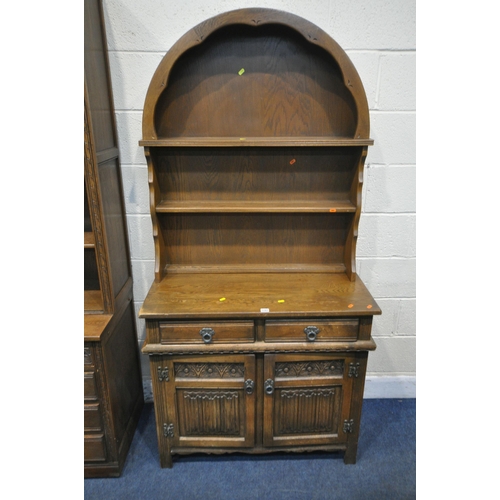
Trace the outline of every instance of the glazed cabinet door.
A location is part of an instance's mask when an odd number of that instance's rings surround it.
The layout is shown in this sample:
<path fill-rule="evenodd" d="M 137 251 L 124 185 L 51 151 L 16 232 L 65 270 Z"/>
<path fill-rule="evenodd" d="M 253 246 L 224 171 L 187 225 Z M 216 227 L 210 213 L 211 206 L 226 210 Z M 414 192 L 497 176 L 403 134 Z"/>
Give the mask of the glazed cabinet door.
<path fill-rule="evenodd" d="M 264 363 L 264 427 L 263 434 L 264 446 L 327 445 L 347 442 L 347 436 L 343 428 L 345 421 L 349 421 L 349 416 L 353 378 L 349 376 L 349 364 L 355 361 L 344 355 L 322 354 L 295 355 L 291 354 L 267 354 Z"/>
<path fill-rule="evenodd" d="M 159 385 L 165 396 L 166 410 L 166 420 L 163 431 L 171 440 L 171 447 L 250 447 L 254 445 L 255 395 L 255 359 L 253 355 L 193 356 L 163 357 L 163 363 L 157 367 L 158 379 L 163 378 Z"/>

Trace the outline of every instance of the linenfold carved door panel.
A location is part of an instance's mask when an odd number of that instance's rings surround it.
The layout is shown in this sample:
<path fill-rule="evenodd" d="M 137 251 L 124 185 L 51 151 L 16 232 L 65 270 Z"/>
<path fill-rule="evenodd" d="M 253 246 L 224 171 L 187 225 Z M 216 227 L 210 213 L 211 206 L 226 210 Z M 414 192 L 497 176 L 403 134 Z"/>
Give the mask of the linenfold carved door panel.
<path fill-rule="evenodd" d="M 251 355 L 230 355 L 228 356 L 190 356 L 173 358 L 167 362 L 170 380 L 164 386 L 167 393 L 167 401 L 176 403 L 168 405 L 168 425 L 174 425 L 169 429 L 172 436 L 172 446 L 186 446 L 249 447 L 254 445 L 255 400 L 255 357 Z"/>
<path fill-rule="evenodd" d="M 347 441 L 347 434 L 343 431 L 344 422 L 349 421 L 350 399 L 352 379 L 348 376 L 350 359 L 346 356 L 326 355 L 307 355 L 269 354 L 265 356 L 264 371 L 264 446 L 286 446 L 311 444 L 324 445 L 341 443 Z"/>

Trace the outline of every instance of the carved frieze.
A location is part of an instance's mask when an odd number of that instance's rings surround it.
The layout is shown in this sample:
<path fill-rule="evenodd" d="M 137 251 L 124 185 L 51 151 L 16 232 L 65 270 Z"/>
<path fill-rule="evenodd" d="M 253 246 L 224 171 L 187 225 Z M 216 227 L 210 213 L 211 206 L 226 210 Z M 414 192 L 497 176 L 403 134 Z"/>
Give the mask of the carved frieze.
<path fill-rule="evenodd" d="M 292 389 L 288 390 L 282 389 L 280 393 L 281 398 L 299 398 L 303 397 L 307 398 L 318 397 L 318 396 L 327 397 L 331 396 L 335 394 L 335 389 L 333 388 L 321 389 L 323 388 L 316 388 L 312 389 Z"/>
<path fill-rule="evenodd" d="M 224 378 L 244 378 L 245 368 L 243 363 L 175 363 L 174 368 L 176 378 L 196 378 L 201 379 Z"/>
<path fill-rule="evenodd" d="M 218 399 L 232 400 L 233 399 L 238 398 L 238 391 L 216 391 L 200 390 L 198 391 L 183 391 L 183 397 L 186 399 L 190 399 L 194 400 L 201 399 L 211 401 Z"/>
<path fill-rule="evenodd" d="M 276 378 L 307 377 L 321 377 L 342 376 L 344 369 L 344 360 L 331 360 L 329 361 L 319 361 L 297 362 L 280 362 L 275 364 L 275 372 Z"/>

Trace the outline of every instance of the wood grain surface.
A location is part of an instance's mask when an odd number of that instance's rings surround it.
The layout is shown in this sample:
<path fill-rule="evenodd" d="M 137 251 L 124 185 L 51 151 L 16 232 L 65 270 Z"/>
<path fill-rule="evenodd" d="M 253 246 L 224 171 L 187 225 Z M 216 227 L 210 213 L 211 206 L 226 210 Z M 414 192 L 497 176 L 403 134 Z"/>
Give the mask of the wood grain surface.
<path fill-rule="evenodd" d="M 345 274 L 325 273 L 266 273 L 190 274 L 180 273 L 166 276 L 160 283 L 153 283 L 140 312 L 141 318 L 238 317 L 307 317 L 312 315 L 331 316 L 356 316 L 381 314 L 381 310 L 360 279 L 351 282 Z"/>

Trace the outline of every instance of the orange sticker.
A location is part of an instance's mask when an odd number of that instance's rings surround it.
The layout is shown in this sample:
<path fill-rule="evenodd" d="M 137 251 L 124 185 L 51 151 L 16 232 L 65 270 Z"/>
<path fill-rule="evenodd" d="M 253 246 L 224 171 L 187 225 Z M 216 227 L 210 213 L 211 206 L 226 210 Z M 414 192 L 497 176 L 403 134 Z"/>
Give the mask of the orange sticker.
<path fill-rule="evenodd" d="M 371 309 L 372 307 L 372 306 L 370 303 L 368 306 L 367 304 L 367 309 Z"/>
<path fill-rule="evenodd" d="M 353 306 L 353 304 L 349 304 L 348 307 L 348 308 L 352 308 Z"/>
<path fill-rule="evenodd" d="M 337 210 L 335 208 L 331 208 L 329 211 L 332 213 L 336 212 Z"/>
<path fill-rule="evenodd" d="M 290 162 L 291 166 L 292 165 L 296 162 L 296 159 L 292 159 Z"/>

